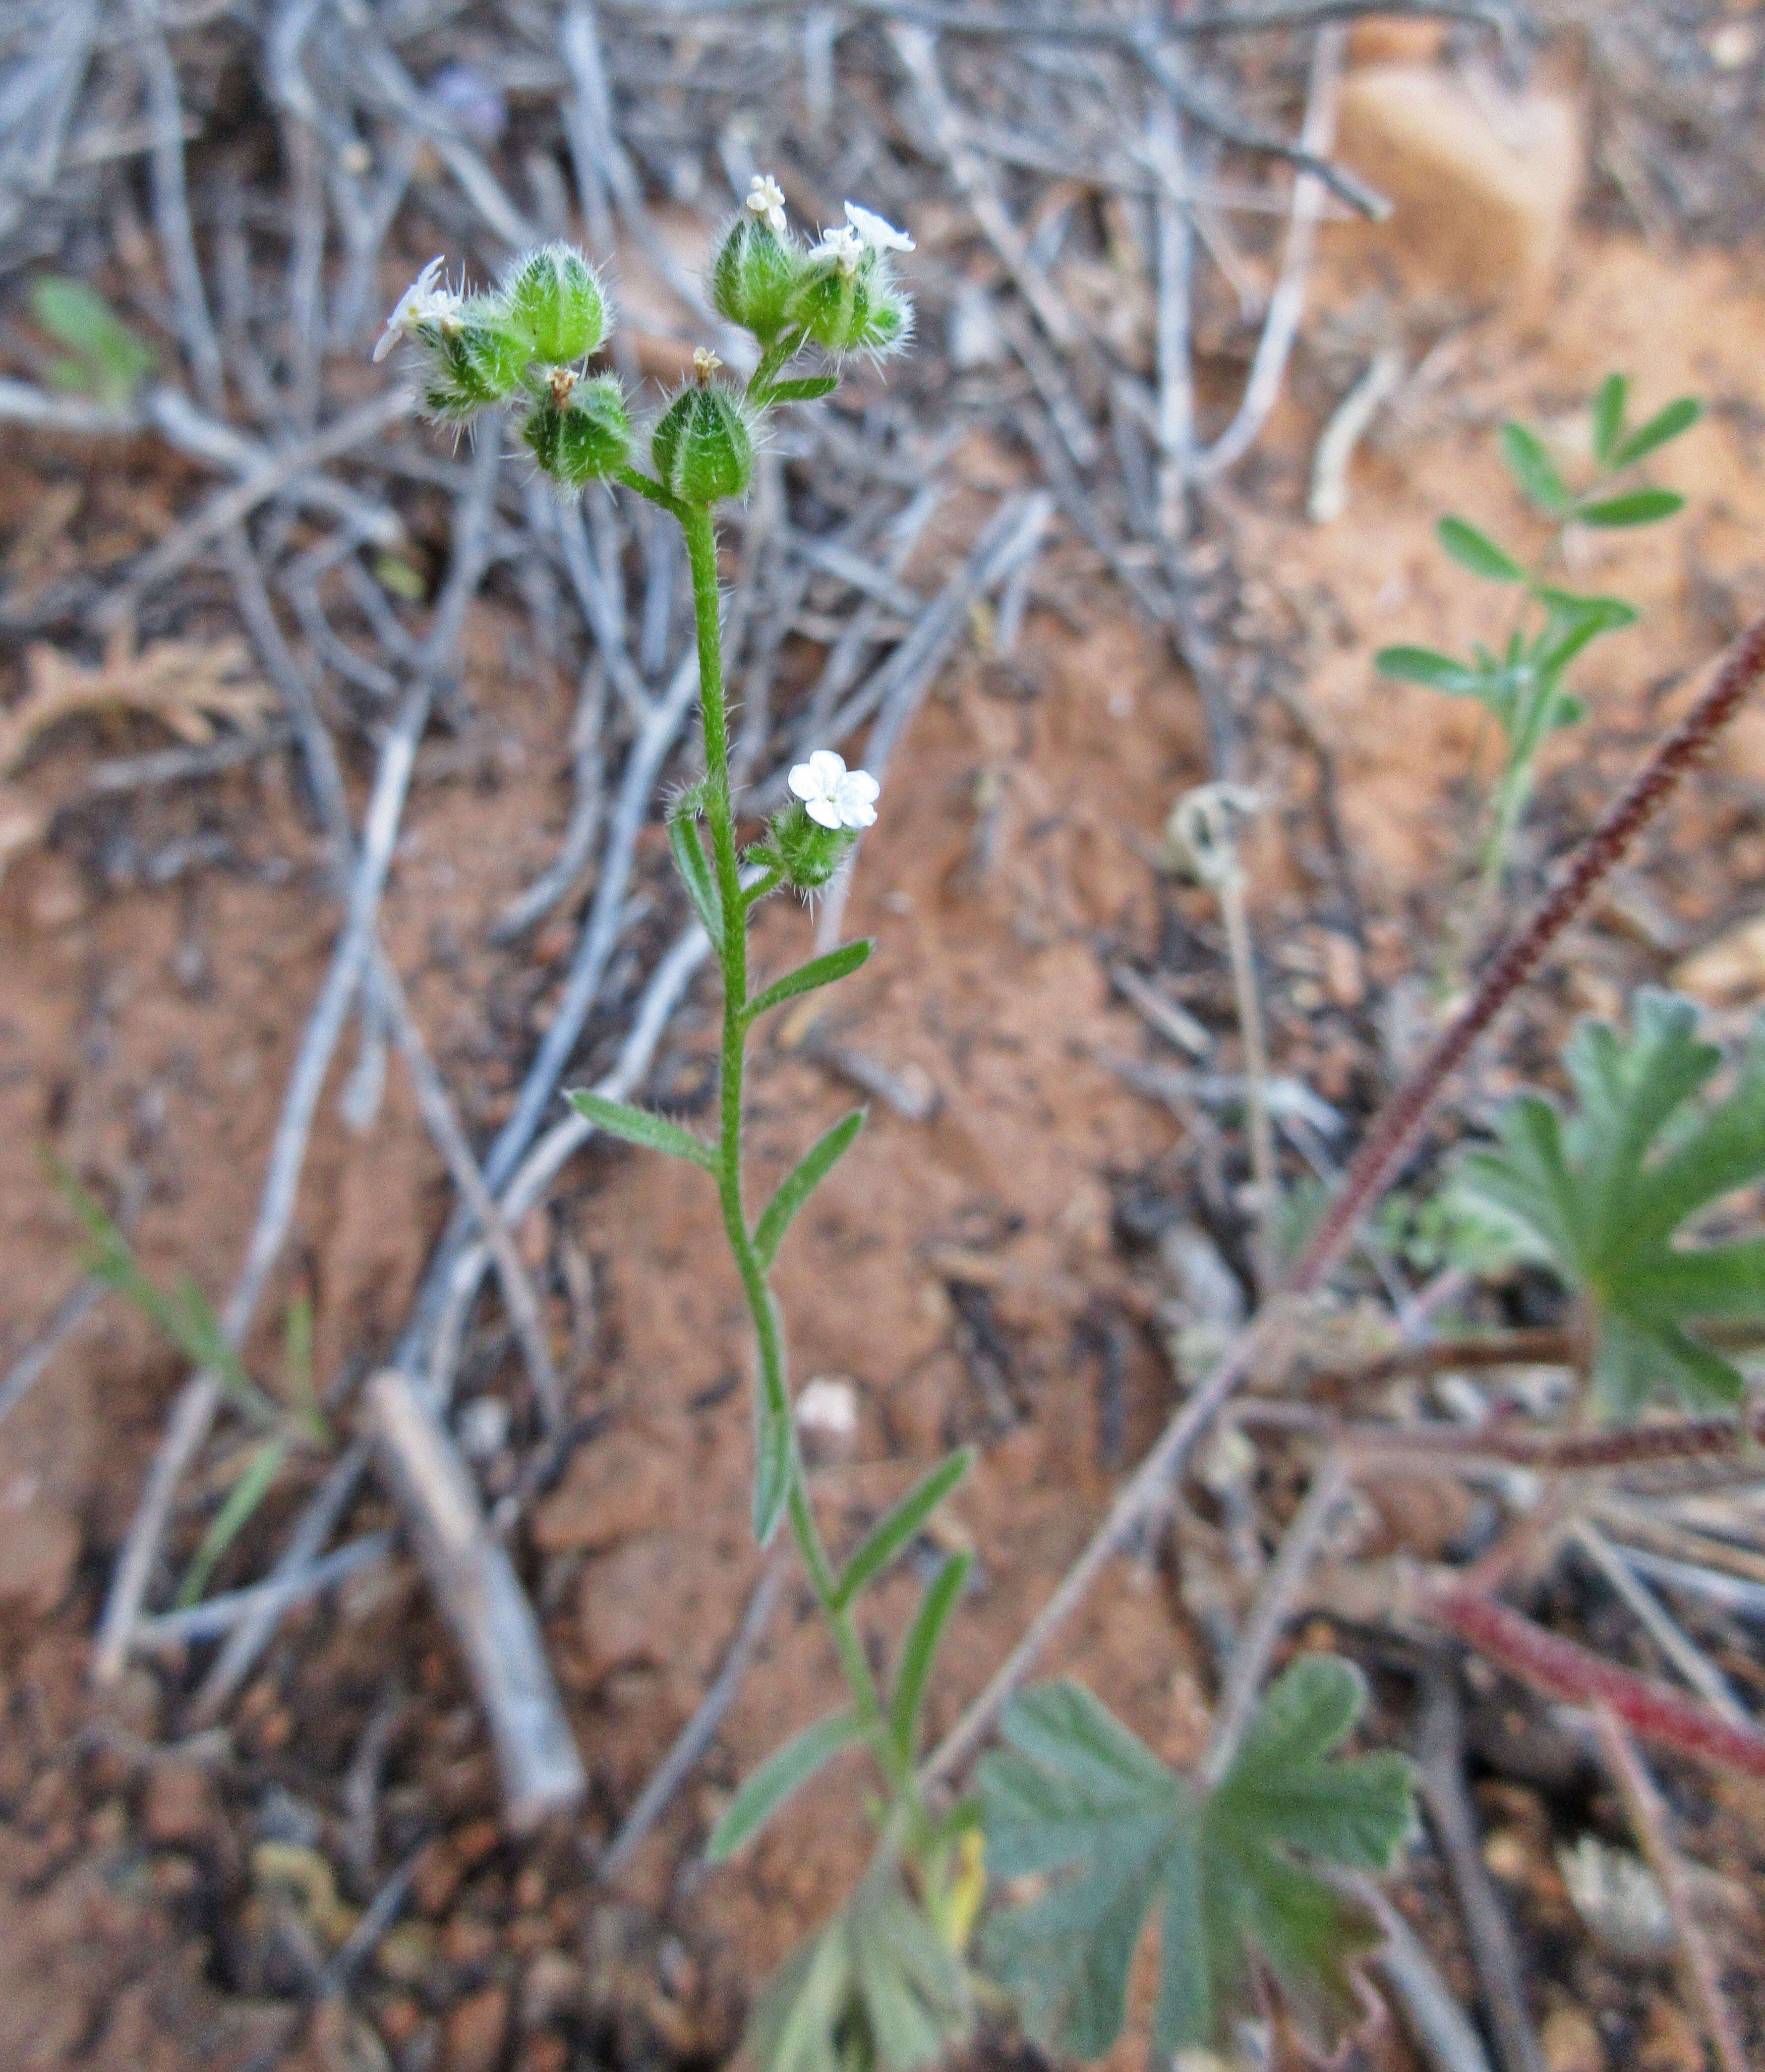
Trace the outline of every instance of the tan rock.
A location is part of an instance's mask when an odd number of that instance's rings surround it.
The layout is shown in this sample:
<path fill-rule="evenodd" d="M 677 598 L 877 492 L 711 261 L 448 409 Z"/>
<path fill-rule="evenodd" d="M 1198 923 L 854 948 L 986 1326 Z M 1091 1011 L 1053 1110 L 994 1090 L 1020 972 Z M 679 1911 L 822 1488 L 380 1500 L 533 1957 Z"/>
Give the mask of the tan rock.
<path fill-rule="evenodd" d="M 81 1548 L 81 1535 L 76 1522 L 47 1498 L 38 1476 L 27 1471 L 0 1485 L 0 1606 L 19 1610 L 34 1618 L 45 1618 L 59 1606 L 71 1582 Z"/>
<path fill-rule="evenodd" d="M 167 1760 L 154 1763 L 149 1772 L 142 1805 L 142 1825 L 148 1840 L 158 1846 L 200 1845 L 210 1840 L 220 1819 L 220 1803 L 212 1778 L 207 1771 L 195 1763 Z"/>
<path fill-rule="evenodd" d="M 1375 14 L 1355 21 L 1349 31 L 1348 56 L 1351 65 L 1360 67 L 1393 63 L 1430 64 L 1441 56 L 1449 27 L 1444 20 L 1405 16 Z"/>
<path fill-rule="evenodd" d="M 1722 1007 L 1745 1003 L 1765 993 L 1765 912 L 1740 924 L 1682 961 L 1673 970 L 1672 976 L 1674 989 L 1710 1007 Z"/>
<path fill-rule="evenodd" d="M 1539 92 L 1511 93 L 1480 80 L 1474 88 L 1458 76 L 1432 66 L 1393 63 L 1352 72 L 1341 88 L 1336 156 L 1392 199 L 1394 215 L 1384 226 L 1343 224 L 1331 233 L 1343 246 L 1396 265 L 1407 278 L 1475 301 L 1500 301 L 1506 306 L 1535 305 L 1549 288 L 1580 187 L 1584 151 L 1577 107 L 1565 97 Z"/>
<path fill-rule="evenodd" d="M 1548 2015 L 1540 2033 L 1540 2042 L 1548 2072 L 1606 2072 L 1607 2056 L 1595 2023 L 1582 2008 L 1561 2004 Z"/>
<path fill-rule="evenodd" d="M 444 2063 L 446 2072 L 494 2072 L 501 2058 L 508 2026 L 509 1997 L 507 1988 L 499 1984 L 487 1987 L 457 2004 L 446 2016 Z"/>

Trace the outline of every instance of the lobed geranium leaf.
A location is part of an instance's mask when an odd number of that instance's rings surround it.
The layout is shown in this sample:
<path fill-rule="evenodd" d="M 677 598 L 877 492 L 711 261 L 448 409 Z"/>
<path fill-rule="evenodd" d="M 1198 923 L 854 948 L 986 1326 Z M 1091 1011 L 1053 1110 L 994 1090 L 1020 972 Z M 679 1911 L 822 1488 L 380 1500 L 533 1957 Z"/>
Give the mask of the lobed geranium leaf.
<path fill-rule="evenodd" d="M 1498 1145 L 1461 1156 L 1450 1197 L 1505 1236 L 1513 1256 L 1549 1265 L 1586 1298 L 1597 1328 L 1594 1379 L 1611 1409 L 1629 1414 L 1662 1388 L 1691 1408 L 1730 1406 L 1742 1392 L 1740 1373 L 1697 1335 L 1700 1322 L 1765 1318 L 1765 1236 L 1699 1244 L 1684 1235 L 1685 1225 L 1716 1203 L 1765 1177 L 1765 1019 L 1757 1025 L 1732 1091 L 1712 1107 L 1698 1099 L 1723 1063 L 1722 1050 L 1701 1038 L 1693 1004 L 1651 988 L 1636 993 L 1627 1035 L 1602 1021 L 1579 1024 L 1563 1053 L 1577 1104 L 1566 1118 L 1538 1094 L 1517 1096 L 1497 1120 Z"/>
<path fill-rule="evenodd" d="M 1366 1869 L 1387 1868 L 1412 1822 L 1409 1768 L 1394 1753 L 1345 1759 L 1336 1753 L 1364 1708 L 1365 1684 L 1352 1665 L 1331 1657 L 1302 1657 L 1268 1692 L 1224 1778 L 1205 1794 L 1167 1767 L 1080 1686 L 1064 1682 L 1025 1694 L 1000 1723 L 1006 1747 L 982 1759 L 978 1782 L 989 1868 L 998 1877 L 1060 1873 L 1039 1896 L 993 1918 L 982 1951 L 1015 1997 L 1029 2032 L 1047 2046 L 1090 2058 L 1107 2053 L 1121 2031 L 1129 1968 L 1150 1914 L 1161 1914 L 1161 1974 L 1154 2041 L 1155 2057 L 1216 2041 L 1262 1966 L 1274 1975 L 1290 2006 L 1323 2029 L 1345 2026 L 1358 2006 L 1350 1971 L 1369 1941 L 1369 1925 L 1301 1859 Z"/>

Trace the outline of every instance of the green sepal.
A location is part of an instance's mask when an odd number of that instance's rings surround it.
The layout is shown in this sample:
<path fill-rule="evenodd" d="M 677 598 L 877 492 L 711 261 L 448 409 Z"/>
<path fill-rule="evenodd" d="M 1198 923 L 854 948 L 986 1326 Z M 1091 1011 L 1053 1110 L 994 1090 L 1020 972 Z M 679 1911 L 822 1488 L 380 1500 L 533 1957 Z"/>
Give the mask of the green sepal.
<path fill-rule="evenodd" d="M 837 376 L 827 375 L 788 379 L 771 384 L 755 393 L 755 401 L 763 408 L 790 402 L 806 402 L 821 399 L 835 392 L 840 385 Z"/>
<path fill-rule="evenodd" d="M 718 1152 L 673 1122 L 627 1104 L 608 1100 L 586 1089 L 569 1092 L 565 1097 L 578 1114 L 607 1133 L 642 1147 L 668 1153 L 714 1173 L 719 1170 Z"/>
<path fill-rule="evenodd" d="M 623 388 L 615 376 L 608 375 L 576 381 L 562 403 L 544 395 L 529 411 L 523 425 L 523 438 L 542 472 L 566 488 L 575 489 L 613 475 L 628 459 L 631 435 Z"/>
<path fill-rule="evenodd" d="M 530 343 L 533 358 L 559 366 L 581 360 L 597 351 L 607 334 L 606 302 L 599 275 L 583 255 L 567 244 L 553 243 L 531 252 L 518 261 L 502 291 L 511 322 Z"/>
<path fill-rule="evenodd" d="M 831 1603 L 837 1612 L 845 1610 L 866 1585 L 887 1568 L 919 1532 L 936 1509 L 965 1478 L 973 1463 L 973 1449 L 962 1447 L 928 1472 L 865 1538 L 845 1564 L 836 1585 Z"/>

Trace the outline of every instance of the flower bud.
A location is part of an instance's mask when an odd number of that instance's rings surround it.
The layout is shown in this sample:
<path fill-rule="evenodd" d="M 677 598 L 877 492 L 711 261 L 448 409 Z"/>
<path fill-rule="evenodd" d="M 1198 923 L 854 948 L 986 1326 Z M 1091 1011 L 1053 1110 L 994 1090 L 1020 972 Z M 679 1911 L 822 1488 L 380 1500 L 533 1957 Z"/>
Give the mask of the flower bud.
<path fill-rule="evenodd" d="M 596 351 L 607 330 L 605 300 L 598 275 L 582 254 L 566 245 L 555 242 L 532 252 L 518 262 L 503 290 L 512 323 L 531 343 L 533 357 L 555 365 L 574 362 Z"/>
<path fill-rule="evenodd" d="M 522 434 L 541 471 L 563 487 L 574 489 L 611 474 L 627 459 L 631 440 L 623 390 L 616 376 L 607 375 L 569 384 L 554 380 L 552 394 L 535 405 L 525 420 Z"/>
<path fill-rule="evenodd" d="M 872 252 L 852 266 L 833 257 L 815 260 L 792 297 L 788 311 L 788 320 L 800 326 L 806 339 L 833 356 L 862 352 L 878 357 L 903 347 L 912 335 L 912 304 L 882 261 Z"/>
<path fill-rule="evenodd" d="M 776 814 L 770 828 L 771 844 L 788 882 L 800 890 L 813 890 L 828 885 L 857 840 L 856 832 L 843 827 L 829 828 L 813 820 L 803 804 L 796 801 Z"/>
<path fill-rule="evenodd" d="M 443 322 L 420 323 L 413 334 L 430 357 L 424 380 L 424 406 L 431 417 L 462 422 L 511 394 L 520 380 L 530 356 L 528 342 L 511 327 L 506 308 L 497 298 L 475 297 L 463 303 L 457 315 Z"/>
<path fill-rule="evenodd" d="M 791 299 L 804 278 L 806 261 L 794 240 L 778 236 L 767 222 L 746 211 L 730 228 L 714 256 L 706 279 L 708 298 L 718 314 L 751 333 L 763 345 L 771 345 L 788 321 Z"/>
<path fill-rule="evenodd" d="M 652 435 L 652 457 L 657 475 L 672 495 L 687 504 L 702 506 L 745 493 L 752 478 L 754 452 L 748 408 L 740 392 L 725 383 L 706 377 L 697 381 L 678 394 L 657 424 Z"/>

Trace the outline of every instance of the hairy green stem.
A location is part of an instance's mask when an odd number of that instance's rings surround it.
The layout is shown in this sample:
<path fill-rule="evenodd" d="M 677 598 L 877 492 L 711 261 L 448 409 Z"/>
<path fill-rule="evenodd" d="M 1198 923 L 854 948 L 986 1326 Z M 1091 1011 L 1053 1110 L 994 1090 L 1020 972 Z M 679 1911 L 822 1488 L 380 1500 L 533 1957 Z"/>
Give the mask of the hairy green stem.
<path fill-rule="evenodd" d="M 714 870 L 723 920 L 721 950 L 723 1001 L 718 1182 L 723 1222 L 756 1333 L 761 1386 L 772 1413 L 791 1431 L 787 1512 L 812 1586 L 834 1640 L 859 1720 L 894 1793 L 911 1787 L 910 1767 L 892 1747 L 878 1690 L 850 1607 L 835 1602 L 837 1580 L 810 1503 L 792 1419 L 778 1314 L 746 1215 L 742 1186 L 741 1145 L 745 1042 L 749 1024 L 746 919 L 760 888 L 745 894 L 741 886 L 728 766 L 727 721 L 722 665 L 718 579 L 714 524 L 708 506 L 676 506 L 685 535 L 693 582 L 706 757 L 705 809 L 711 834 Z"/>

